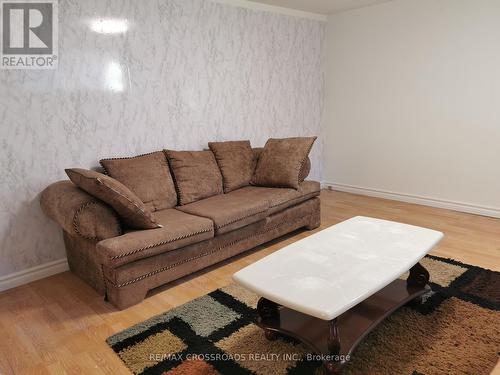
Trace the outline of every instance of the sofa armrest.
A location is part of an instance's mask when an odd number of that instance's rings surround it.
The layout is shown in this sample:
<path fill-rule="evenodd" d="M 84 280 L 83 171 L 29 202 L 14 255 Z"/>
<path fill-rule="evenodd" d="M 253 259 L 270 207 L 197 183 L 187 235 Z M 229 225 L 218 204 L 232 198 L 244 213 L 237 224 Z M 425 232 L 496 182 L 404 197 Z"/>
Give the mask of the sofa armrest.
<path fill-rule="evenodd" d="M 82 237 L 89 240 L 98 241 L 109 238 L 119 236 L 122 232 L 117 214 L 110 206 L 85 192 L 69 181 L 61 181 L 50 185 L 42 192 L 40 200 L 42 211 L 50 218 L 56 222 L 70 235 Z"/>

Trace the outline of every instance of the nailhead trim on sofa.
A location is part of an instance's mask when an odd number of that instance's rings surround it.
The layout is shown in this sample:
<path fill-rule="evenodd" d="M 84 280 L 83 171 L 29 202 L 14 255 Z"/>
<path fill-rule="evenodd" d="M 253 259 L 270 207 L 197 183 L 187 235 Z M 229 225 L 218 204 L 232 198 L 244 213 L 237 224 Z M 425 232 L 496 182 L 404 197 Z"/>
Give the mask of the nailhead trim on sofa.
<path fill-rule="evenodd" d="M 252 212 L 243 216 L 225 223 L 215 227 L 218 229 L 219 229 L 226 226 L 247 218 L 254 215 L 265 212 L 269 209 L 267 208 L 263 209 L 265 210 L 261 210 L 254 212 Z"/>
<path fill-rule="evenodd" d="M 237 240 L 230 242 L 212 250 L 170 265 L 150 272 L 133 279 L 121 284 L 116 285 L 108 280 L 108 282 L 115 287 L 120 288 L 132 284 L 159 273 L 163 272 L 180 265 L 197 259 L 206 256 L 210 255 L 223 249 L 227 247 L 248 239 L 254 237 L 262 235 L 270 231 L 278 228 L 285 225 L 289 225 L 303 220 L 305 218 L 303 217 L 290 222 L 283 222 L 276 225 L 265 230 Z M 312 218 L 312 214 L 310 214 L 308 218 Z"/>
<path fill-rule="evenodd" d="M 129 252 L 113 256 L 109 256 L 109 258 L 113 260 L 118 259 L 135 254 L 135 253 L 139 252 L 156 247 L 183 239 L 199 234 L 211 231 L 213 229 L 211 228 L 207 228 L 209 229 L 205 229 L 185 235 L 183 235 L 176 237 L 172 239 L 165 240 L 155 244 L 150 245 L 137 249 L 133 250 Z"/>
<path fill-rule="evenodd" d="M 87 236 L 81 233 L 78 227 L 78 218 L 81 212 L 91 205 L 97 205 L 102 203 L 95 201 L 90 201 L 83 204 L 76 210 L 74 215 L 73 218 L 73 226 L 75 233 L 82 237 L 82 238 L 93 241 L 99 241 L 104 239 L 105 238 L 100 238 L 96 236 L 92 237 L 91 236 Z M 119 222 L 117 218 L 116 221 L 119 235 L 121 235 L 121 227 Z"/>
<path fill-rule="evenodd" d="M 196 232 L 190 234 L 177 237 L 176 238 L 167 240 L 141 248 L 133 250 L 129 252 L 109 257 L 113 260 L 118 259 L 131 255 L 132 255 L 138 252 L 156 247 L 172 242 L 199 234 L 207 232 L 213 228 L 209 228 Z M 254 215 L 259 213 L 266 212 L 267 208 L 265 210 L 261 210 L 244 216 L 223 224 L 216 227 L 216 230 L 226 226 Z M 318 194 L 315 191 L 314 193 L 310 193 L 311 197 L 312 197 Z M 272 206 L 269 208 L 273 208 L 289 201 Z"/>
<path fill-rule="evenodd" d="M 271 204 L 271 201 L 270 204 L 270 208 L 274 208 L 279 206 L 282 205 L 287 204 L 291 202 L 291 206 L 292 205 L 296 202 L 306 201 L 307 200 L 320 194 L 320 191 L 316 191 L 307 194 L 303 196 L 301 196 L 297 198 L 293 198 L 287 201 L 278 203 L 276 204 Z"/>
<path fill-rule="evenodd" d="M 300 164 L 300 166 L 298 170 L 297 177 L 299 180 L 300 172 L 304 164 L 309 156 L 309 154 L 315 142 L 314 140 L 309 147 L 305 157 L 303 159 Z"/>
<path fill-rule="evenodd" d="M 103 169 L 106 175 L 109 175 L 109 173 L 101 162 L 101 161 L 114 160 L 120 160 L 131 159 L 146 156 L 160 152 L 164 153 L 163 152 L 162 150 L 157 150 L 159 151 L 155 151 L 137 155 L 128 157 L 121 157 L 105 158 L 100 160 L 99 163 Z M 168 166 L 168 162 L 167 160 L 167 164 Z"/>
<path fill-rule="evenodd" d="M 104 292 L 105 299 L 107 302 L 107 288 L 106 286 L 107 282 L 104 271 L 104 267 L 102 263 L 101 265 L 101 276 L 103 280 Z"/>

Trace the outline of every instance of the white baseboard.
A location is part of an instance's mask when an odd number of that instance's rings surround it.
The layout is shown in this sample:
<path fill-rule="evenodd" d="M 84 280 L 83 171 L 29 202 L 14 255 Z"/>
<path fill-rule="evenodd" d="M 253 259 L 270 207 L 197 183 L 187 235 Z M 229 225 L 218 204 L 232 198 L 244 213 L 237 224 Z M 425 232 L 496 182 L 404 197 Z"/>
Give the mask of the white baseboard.
<path fill-rule="evenodd" d="M 363 187 L 323 181 L 321 185 L 323 188 L 346 192 L 394 200 L 423 205 L 446 209 L 496 218 L 500 218 L 500 208 L 492 207 L 487 207 L 461 202 L 451 201 L 421 196 L 388 191 Z"/>
<path fill-rule="evenodd" d="M 63 258 L 55 261 L 50 262 L 24 270 L 0 277 L 0 292 L 9 289 L 56 274 L 69 270 L 67 259 Z"/>

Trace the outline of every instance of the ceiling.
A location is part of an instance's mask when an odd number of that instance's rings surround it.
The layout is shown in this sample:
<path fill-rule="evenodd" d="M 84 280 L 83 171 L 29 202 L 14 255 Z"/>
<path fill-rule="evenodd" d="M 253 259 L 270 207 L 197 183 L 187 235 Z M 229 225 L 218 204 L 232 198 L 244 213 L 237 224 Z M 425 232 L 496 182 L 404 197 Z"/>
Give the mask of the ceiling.
<path fill-rule="evenodd" d="M 389 1 L 391 0 L 250 0 L 252 1 L 281 7 L 294 9 L 303 11 L 328 15 L 348 10 L 354 9 Z"/>

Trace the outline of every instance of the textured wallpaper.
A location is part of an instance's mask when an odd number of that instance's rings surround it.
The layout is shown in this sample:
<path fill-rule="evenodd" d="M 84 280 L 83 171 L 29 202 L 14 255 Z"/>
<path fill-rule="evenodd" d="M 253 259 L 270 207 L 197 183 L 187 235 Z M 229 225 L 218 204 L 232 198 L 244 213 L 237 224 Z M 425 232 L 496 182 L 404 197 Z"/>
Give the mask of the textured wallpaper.
<path fill-rule="evenodd" d="M 203 149 L 208 141 L 250 139 L 253 146 L 262 146 L 267 138 L 303 135 L 320 135 L 324 101 L 324 48 L 325 26 L 322 22 L 230 6 L 203 0 L 65 0 L 59 2 L 59 69 L 50 71 L 0 71 L 1 174 L 0 203 L 0 276 L 65 257 L 61 233 L 57 225 L 44 216 L 39 207 L 39 193 L 50 183 L 66 178 L 64 167 L 95 167 L 101 157 L 129 156 L 164 148 L 183 149 Z M 312 150 L 312 178 L 321 178 L 321 138 Z"/>

